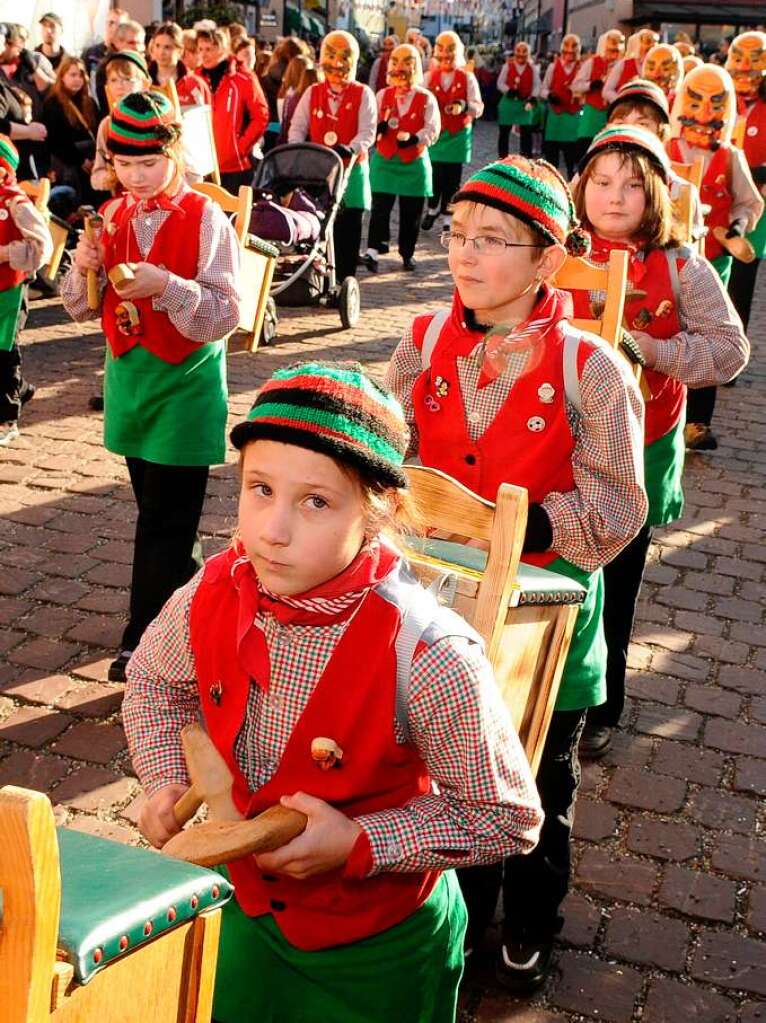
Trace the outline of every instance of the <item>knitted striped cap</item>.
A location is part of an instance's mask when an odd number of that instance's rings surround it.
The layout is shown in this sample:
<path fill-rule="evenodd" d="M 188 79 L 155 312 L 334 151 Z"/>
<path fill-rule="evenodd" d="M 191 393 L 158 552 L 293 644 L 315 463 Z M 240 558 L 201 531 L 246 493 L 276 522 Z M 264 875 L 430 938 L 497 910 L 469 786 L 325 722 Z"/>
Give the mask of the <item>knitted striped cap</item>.
<path fill-rule="evenodd" d="M 175 108 L 167 96 L 158 92 L 150 91 L 128 94 L 112 109 L 108 126 L 106 145 L 110 152 L 122 155 L 146 155 L 165 152 L 169 146 L 179 138 L 181 129 L 175 118 Z"/>
<path fill-rule="evenodd" d="M 465 201 L 487 205 L 518 218 L 543 235 L 550 243 L 563 245 L 571 255 L 586 255 L 590 246 L 589 237 L 580 227 L 569 188 L 564 179 L 552 165 L 543 160 L 533 160 L 519 156 L 510 156 L 489 164 L 468 179 L 453 199 L 453 203 Z"/>
<path fill-rule="evenodd" d="M 106 73 L 108 73 L 109 65 L 114 62 L 119 61 L 127 61 L 135 66 L 150 83 L 151 78 L 145 58 L 139 52 L 131 50 L 124 50 L 111 53 L 105 57 L 103 64 Z"/>
<path fill-rule="evenodd" d="M 15 176 L 19 163 L 19 155 L 15 146 L 9 137 L 0 133 L 0 167 L 4 168 L 10 176 Z"/>
<path fill-rule="evenodd" d="M 657 85 L 649 80 L 636 78 L 621 87 L 616 96 L 609 106 L 607 112 L 607 120 L 611 117 L 613 110 L 617 105 L 627 101 L 645 102 L 655 107 L 665 123 L 669 124 L 670 120 L 668 101 L 662 89 Z"/>
<path fill-rule="evenodd" d="M 636 125 L 615 125 L 606 127 L 594 137 L 589 148 L 579 164 L 578 169 L 579 175 L 583 174 L 589 162 L 595 157 L 610 151 L 638 154 L 648 157 L 667 184 L 670 174 L 670 162 L 662 143 L 656 135 L 646 129 Z"/>
<path fill-rule="evenodd" d="M 276 371 L 260 390 L 246 421 L 237 424 L 229 436 L 237 450 L 253 439 L 266 439 L 310 449 L 351 465 L 381 483 L 398 488 L 406 487 L 406 478 L 401 467 L 406 449 L 408 433 L 402 409 L 396 399 L 366 376 L 360 364 L 355 362 L 311 362 L 298 364 Z"/>

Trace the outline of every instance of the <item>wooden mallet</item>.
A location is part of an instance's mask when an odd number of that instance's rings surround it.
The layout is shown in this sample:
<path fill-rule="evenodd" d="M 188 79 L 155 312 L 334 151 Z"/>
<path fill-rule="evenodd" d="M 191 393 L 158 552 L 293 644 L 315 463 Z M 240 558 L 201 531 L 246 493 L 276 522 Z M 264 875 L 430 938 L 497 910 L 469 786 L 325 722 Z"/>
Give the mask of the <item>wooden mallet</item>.
<path fill-rule="evenodd" d="M 204 802 L 209 808 L 211 820 L 180 832 L 162 847 L 163 854 L 202 866 L 215 866 L 259 852 L 271 851 L 286 844 L 305 830 L 307 818 L 304 814 L 278 805 L 271 807 L 255 818 L 245 820 L 236 808 L 231 796 L 232 776 L 227 764 L 199 723 L 183 728 L 181 735 L 191 783 L 189 790 L 175 804 L 174 815 L 179 825 L 186 823 Z"/>
<path fill-rule="evenodd" d="M 87 239 L 97 244 L 103 225 L 103 217 L 91 206 L 81 206 L 77 213 L 83 217 L 85 235 Z M 98 272 L 91 270 L 87 270 L 87 300 L 88 308 L 92 310 L 98 310 L 100 303 Z"/>

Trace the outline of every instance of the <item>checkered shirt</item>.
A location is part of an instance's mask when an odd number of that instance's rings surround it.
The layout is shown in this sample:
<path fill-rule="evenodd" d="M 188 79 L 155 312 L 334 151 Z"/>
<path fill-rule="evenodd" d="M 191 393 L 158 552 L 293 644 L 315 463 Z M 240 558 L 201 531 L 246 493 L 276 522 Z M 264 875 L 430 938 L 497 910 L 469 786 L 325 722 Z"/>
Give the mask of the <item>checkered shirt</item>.
<path fill-rule="evenodd" d="M 568 401 L 565 408 L 575 441 L 572 460 L 575 488 L 568 493 L 550 492 L 542 502 L 552 524 L 554 550 L 565 559 L 589 572 L 609 563 L 635 535 L 645 520 L 648 502 L 643 488 L 643 404 L 639 390 L 622 360 L 615 357 L 599 339 L 585 335 L 596 346 L 583 365 L 581 380 L 582 415 Z M 486 432 L 506 401 L 512 400 L 512 388 L 523 372 L 528 355 L 524 353 L 512 355 L 504 371 L 490 383 L 479 389 L 483 332 L 477 331 L 474 357 L 458 361 L 460 388 L 467 414 L 466 427 L 474 443 Z M 407 329 L 394 353 L 386 375 L 386 384 L 401 402 L 412 434 L 410 454 L 417 452 L 417 431 L 412 394 L 415 382 L 422 372 L 421 353 L 414 343 L 411 329 Z"/>
<path fill-rule="evenodd" d="M 371 875 L 384 871 L 417 871 L 488 863 L 531 849 L 538 837 L 542 813 L 532 774 L 488 664 L 478 645 L 451 636 L 419 651 L 412 666 L 408 722 L 413 742 L 433 781 L 432 790 L 403 806 L 357 817 L 369 840 L 372 854 Z M 190 606 L 202 573 L 174 594 L 146 632 L 130 663 L 123 718 L 134 767 L 148 795 L 167 784 L 189 784 L 178 734 L 183 726 L 199 718 L 200 706 L 189 629 Z M 319 626 L 281 624 L 268 613 L 255 620 L 266 636 L 271 666 L 270 690 L 251 684 L 244 724 L 235 744 L 235 756 L 252 790 L 264 785 L 275 773 L 289 738 L 348 622 Z"/>

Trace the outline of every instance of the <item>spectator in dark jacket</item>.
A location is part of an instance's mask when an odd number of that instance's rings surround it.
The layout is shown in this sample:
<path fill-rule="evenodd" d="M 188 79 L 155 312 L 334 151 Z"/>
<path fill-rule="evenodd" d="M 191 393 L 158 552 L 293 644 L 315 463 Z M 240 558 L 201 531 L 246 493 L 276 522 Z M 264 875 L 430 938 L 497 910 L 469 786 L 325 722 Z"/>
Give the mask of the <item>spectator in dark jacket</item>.
<path fill-rule="evenodd" d="M 5 46 L 0 61 L 9 80 L 27 93 L 32 101 L 32 113 L 34 119 L 39 119 L 45 94 L 55 80 L 55 74 L 47 58 L 42 54 L 27 48 L 29 34 L 24 26 L 16 24 L 7 24 L 6 29 Z"/>
<path fill-rule="evenodd" d="M 48 131 L 48 145 L 51 157 L 51 167 L 56 185 L 67 185 L 74 190 L 73 204 L 75 208 L 83 203 L 92 204 L 96 198 L 89 182 L 95 156 L 98 116 L 94 101 L 88 91 L 85 63 L 79 58 L 66 55 L 59 66 L 56 80 L 45 100 L 43 111 L 43 121 Z"/>
<path fill-rule="evenodd" d="M 56 73 L 66 52 L 61 44 L 61 39 L 63 32 L 63 23 L 58 14 L 51 12 L 44 15 L 39 22 L 41 27 L 42 43 L 35 48 L 35 53 L 40 53 L 47 58 L 54 72 Z"/>
<path fill-rule="evenodd" d="M 93 45 L 85 50 L 82 55 L 89 77 L 93 76 L 101 62 L 108 53 L 113 52 L 113 45 L 114 34 L 119 24 L 129 19 L 128 12 L 122 8 L 116 7 L 107 13 L 105 27 L 104 41 Z"/>
<path fill-rule="evenodd" d="M 16 175 L 19 180 L 35 179 L 43 175 L 47 169 L 47 149 L 44 145 L 48 129 L 38 120 L 33 119 L 33 104 L 30 95 L 11 79 L 4 70 L 0 69 L 0 132 L 8 135 L 14 142 L 19 152 L 20 162 Z M 4 57 L 13 53 L 15 48 L 8 46 L 4 33 L 0 29 L 0 63 L 3 63 Z"/>

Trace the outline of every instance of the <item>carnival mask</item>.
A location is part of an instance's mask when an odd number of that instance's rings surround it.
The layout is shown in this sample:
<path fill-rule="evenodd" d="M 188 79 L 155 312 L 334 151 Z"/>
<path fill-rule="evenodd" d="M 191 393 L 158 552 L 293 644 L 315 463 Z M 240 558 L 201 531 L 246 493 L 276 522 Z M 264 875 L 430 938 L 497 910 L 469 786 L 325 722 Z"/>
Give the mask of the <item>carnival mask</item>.
<path fill-rule="evenodd" d="M 462 62 L 462 43 L 457 35 L 453 32 L 442 32 L 435 40 L 433 55 L 443 72 L 450 72 Z"/>
<path fill-rule="evenodd" d="M 741 34 L 734 39 L 730 47 L 725 65 L 733 80 L 736 92 L 744 99 L 755 98 L 759 88 L 766 75 L 766 32 L 750 31 Z"/>
<path fill-rule="evenodd" d="M 638 60 L 639 65 L 650 49 L 660 41 L 658 34 L 652 30 L 648 29 L 643 29 L 631 35 L 628 41 L 626 51 L 627 56 Z"/>
<path fill-rule="evenodd" d="M 680 53 L 683 58 L 693 55 L 695 49 L 693 44 L 680 39 L 673 44 L 676 50 Z"/>
<path fill-rule="evenodd" d="M 660 86 L 666 94 L 676 89 L 683 75 L 683 65 L 681 56 L 676 47 L 669 44 L 660 44 L 652 47 L 646 55 L 642 69 L 642 77 L 651 81 Z"/>
<path fill-rule="evenodd" d="M 342 87 L 355 78 L 359 52 L 358 44 L 353 36 L 346 32 L 336 31 L 328 34 L 322 42 L 320 53 L 320 63 L 326 79 L 331 86 Z"/>
<path fill-rule="evenodd" d="M 695 68 L 703 65 L 704 61 L 697 54 L 692 54 L 682 59 L 684 77 L 686 75 Z"/>
<path fill-rule="evenodd" d="M 561 57 L 564 63 L 572 63 L 580 58 L 581 48 L 580 38 L 576 35 L 570 34 L 565 36 L 562 42 L 561 53 Z"/>
<path fill-rule="evenodd" d="M 599 53 L 607 62 L 610 65 L 622 57 L 625 51 L 625 38 L 622 33 L 616 30 L 611 30 L 604 34 L 599 41 Z"/>
<path fill-rule="evenodd" d="M 521 42 L 516 44 L 513 54 L 514 61 L 518 64 L 526 64 L 529 58 L 530 52 L 528 44 Z"/>
<path fill-rule="evenodd" d="M 725 69 L 711 64 L 704 64 L 689 73 L 684 80 L 674 106 L 673 119 L 681 138 L 691 145 L 711 149 L 729 141 L 736 116 L 736 105 L 734 87 L 731 77 Z"/>
<path fill-rule="evenodd" d="M 392 51 L 387 70 L 387 84 L 401 90 L 405 91 L 422 82 L 422 65 L 418 50 L 410 44 L 401 44 Z"/>

